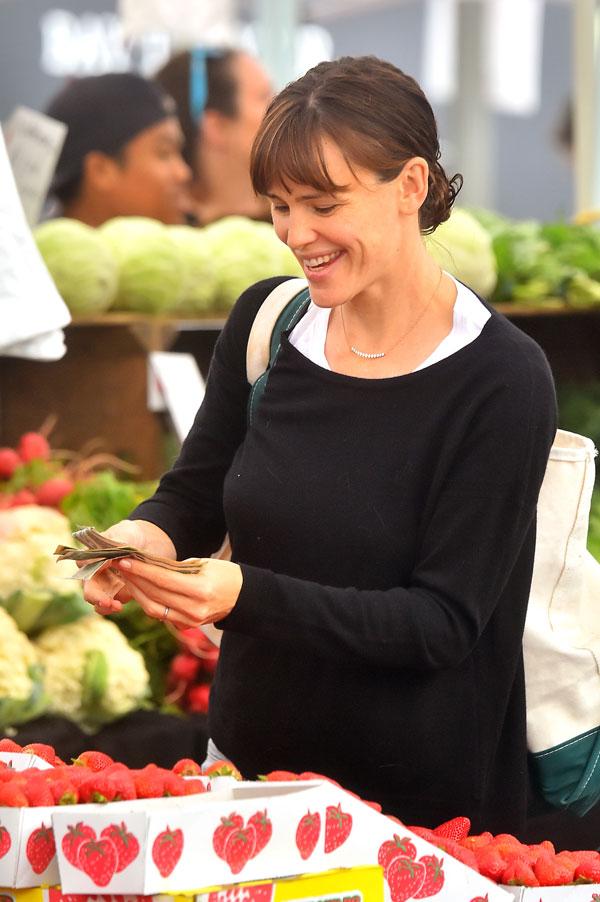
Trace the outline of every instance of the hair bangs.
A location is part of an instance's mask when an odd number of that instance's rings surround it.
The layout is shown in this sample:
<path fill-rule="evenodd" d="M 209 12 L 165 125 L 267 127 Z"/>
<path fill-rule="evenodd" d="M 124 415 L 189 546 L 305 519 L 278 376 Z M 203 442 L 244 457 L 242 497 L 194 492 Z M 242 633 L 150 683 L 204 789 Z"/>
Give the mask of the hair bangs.
<path fill-rule="evenodd" d="M 273 110 L 272 116 L 268 114 L 254 144 L 251 161 L 251 176 L 254 189 L 257 194 L 268 195 L 277 184 L 289 192 L 291 184 L 307 185 L 322 193 L 333 193 L 344 188 L 332 179 L 327 169 L 323 148 L 324 133 L 315 111 L 309 108 L 300 111 L 291 108 L 287 110 Z"/>

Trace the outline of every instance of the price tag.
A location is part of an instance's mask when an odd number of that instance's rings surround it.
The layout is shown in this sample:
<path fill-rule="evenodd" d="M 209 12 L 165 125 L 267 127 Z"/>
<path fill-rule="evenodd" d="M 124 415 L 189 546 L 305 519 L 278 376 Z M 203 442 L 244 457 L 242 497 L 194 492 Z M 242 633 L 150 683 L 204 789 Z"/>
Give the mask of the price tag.
<path fill-rule="evenodd" d="M 190 354 L 177 352 L 150 352 L 149 360 L 148 408 L 154 411 L 167 410 L 179 441 L 183 442 L 190 429 L 205 392 L 205 384 L 194 357 Z"/>
<path fill-rule="evenodd" d="M 27 222 L 31 228 L 38 222 L 64 141 L 67 131 L 65 124 L 34 110 L 21 106 L 16 108 L 4 126 L 4 132 L 8 157 Z"/>

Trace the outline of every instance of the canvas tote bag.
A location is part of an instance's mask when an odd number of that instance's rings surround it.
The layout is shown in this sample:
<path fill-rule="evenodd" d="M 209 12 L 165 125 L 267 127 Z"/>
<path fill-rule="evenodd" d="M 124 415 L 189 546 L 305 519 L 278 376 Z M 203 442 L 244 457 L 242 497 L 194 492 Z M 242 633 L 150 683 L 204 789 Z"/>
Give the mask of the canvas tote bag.
<path fill-rule="evenodd" d="M 537 534 L 532 583 L 523 642 L 525 667 L 528 745 L 539 790 L 546 801 L 559 808 L 568 808 L 582 816 L 600 799 L 600 565 L 586 549 L 590 507 L 595 475 L 596 450 L 591 439 L 558 429 L 550 454 L 538 501 Z"/>

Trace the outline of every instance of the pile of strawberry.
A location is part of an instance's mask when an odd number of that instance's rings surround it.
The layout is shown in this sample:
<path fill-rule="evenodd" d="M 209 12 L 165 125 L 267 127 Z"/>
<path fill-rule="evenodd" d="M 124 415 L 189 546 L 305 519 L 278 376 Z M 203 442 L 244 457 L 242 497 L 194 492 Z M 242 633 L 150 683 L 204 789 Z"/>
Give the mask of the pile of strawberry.
<path fill-rule="evenodd" d="M 207 713 L 208 709 L 211 683 L 219 656 L 219 649 L 212 644 L 201 629 L 192 627 L 178 632 L 177 636 L 181 647 L 179 652 L 171 659 L 166 682 L 167 692 L 165 700 L 180 707 L 185 711 L 192 713 Z"/>
<path fill-rule="evenodd" d="M 556 852 L 554 845 L 548 840 L 533 844 L 525 844 L 511 834 L 506 833 L 493 835 L 489 832 L 470 835 L 470 820 L 466 817 L 456 817 L 432 830 L 418 826 L 410 826 L 406 828 L 478 872 L 499 884 L 532 887 L 600 883 L 600 852 L 588 850 Z M 409 840 L 393 837 L 399 845 Z"/>
<path fill-rule="evenodd" d="M 0 806 L 15 807 L 29 807 L 63 805 L 82 803 L 105 803 L 114 801 L 188 795 L 206 792 L 205 782 L 197 778 L 202 774 L 200 766 L 190 759 L 181 759 L 170 770 L 151 763 L 140 769 L 130 768 L 100 751 L 84 751 L 68 765 L 57 756 L 53 747 L 42 743 L 33 743 L 22 746 L 5 737 L 0 742 L 0 752 L 21 752 L 35 755 L 53 766 L 47 769 L 33 767 L 19 771 L 12 768 L 9 762 L 0 761 Z M 221 764 L 205 772 L 205 776 L 221 775 L 223 768 Z"/>
<path fill-rule="evenodd" d="M 66 473 L 61 465 L 51 459 L 52 455 L 49 442 L 43 431 L 32 431 L 21 435 L 16 447 L 0 447 L 0 509 L 33 504 L 58 508 L 63 499 L 74 489 L 74 482 Z"/>

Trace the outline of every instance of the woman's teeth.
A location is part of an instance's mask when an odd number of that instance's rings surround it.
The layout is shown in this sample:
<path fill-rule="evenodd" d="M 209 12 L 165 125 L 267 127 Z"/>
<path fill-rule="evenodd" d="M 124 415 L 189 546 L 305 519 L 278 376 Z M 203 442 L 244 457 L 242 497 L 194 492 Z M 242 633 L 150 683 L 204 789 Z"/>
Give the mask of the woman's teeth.
<path fill-rule="evenodd" d="M 323 256 L 319 256 L 314 258 L 310 258 L 305 260 L 305 265 L 309 268 L 316 268 L 324 265 L 329 263 L 341 255 L 341 251 L 339 251 Z"/>

